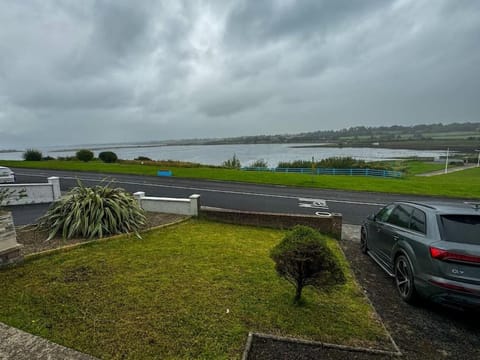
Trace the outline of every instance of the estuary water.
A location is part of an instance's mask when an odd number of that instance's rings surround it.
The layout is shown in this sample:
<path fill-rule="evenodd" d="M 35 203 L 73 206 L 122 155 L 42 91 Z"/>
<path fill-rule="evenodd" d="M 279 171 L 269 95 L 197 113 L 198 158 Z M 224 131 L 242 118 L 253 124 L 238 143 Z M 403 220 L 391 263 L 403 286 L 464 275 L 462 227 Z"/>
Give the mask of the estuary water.
<path fill-rule="evenodd" d="M 367 161 L 374 161 L 389 160 L 417 156 L 438 158 L 445 155 L 445 151 L 427 150 L 388 149 L 382 148 L 314 147 L 310 144 L 252 144 L 216 145 L 164 146 L 166 145 L 156 146 L 111 144 L 107 145 L 94 144 L 83 146 L 59 146 L 39 147 L 44 156 L 60 157 L 73 156 L 78 148 L 85 148 L 93 150 L 96 157 L 102 151 L 114 151 L 119 158 L 131 160 L 139 156 L 145 156 L 155 160 L 178 160 L 213 165 L 219 165 L 224 161 L 230 158 L 235 154 L 243 166 L 247 166 L 256 160 L 262 159 L 266 161 L 270 167 L 275 167 L 280 161 L 309 160 L 313 157 L 315 161 L 331 157 L 351 157 Z M 22 151 L 0 153 L 0 160 L 22 160 Z"/>

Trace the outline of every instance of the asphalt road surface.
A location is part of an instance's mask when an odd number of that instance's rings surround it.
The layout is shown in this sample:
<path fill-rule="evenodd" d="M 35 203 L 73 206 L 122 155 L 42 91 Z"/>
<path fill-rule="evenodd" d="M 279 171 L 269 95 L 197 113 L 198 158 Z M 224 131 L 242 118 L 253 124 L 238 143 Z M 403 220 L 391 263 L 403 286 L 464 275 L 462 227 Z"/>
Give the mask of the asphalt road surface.
<path fill-rule="evenodd" d="M 120 186 L 130 192 L 144 191 L 147 196 L 176 197 L 187 197 L 193 194 L 201 194 L 201 205 L 214 207 L 250 211 L 318 215 L 325 212 L 343 214 L 343 223 L 352 224 L 360 224 L 365 217 L 377 211 L 382 206 L 396 200 L 432 200 L 432 197 L 426 197 L 377 193 L 303 188 L 230 182 L 226 182 L 168 177 L 156 177 L 133 175 L 111 174 L 35 169 L 27 169 L 15 168 L 17 183 L 47 182 L 47 178 L 51 176 L 59 176 L 61 188 L 63 193 L 77 185 L 77 179 L 81 180 L 83 184 L 90 186 L 111 181 L 111 186 Z M 27 206 L 11 207 L 16 225 L 29 224 L 46 211 L 48 205 Z M 458 200 L 435 198 L 447 202 L 457 202 L 463 200 Z"/>

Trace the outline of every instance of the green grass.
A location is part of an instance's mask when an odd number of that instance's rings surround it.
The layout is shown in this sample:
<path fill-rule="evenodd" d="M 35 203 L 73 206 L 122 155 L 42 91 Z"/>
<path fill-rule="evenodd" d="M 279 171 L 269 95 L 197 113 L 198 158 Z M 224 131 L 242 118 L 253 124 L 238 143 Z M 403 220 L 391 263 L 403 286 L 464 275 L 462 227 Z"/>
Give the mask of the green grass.
<path fill-rule="evenodd" d="M 64 345 L 101 358 L 189 358 L 240 358 L 249 331 L 254 331 L 345 344 L 369 345 L 386 339 L 384 331 L 351 274 L 343 254 L 334 240 L 329 240 L 329 244 L 347 273 L 347 284 L 319 292 L 307 287 L 304 292 L 304 303 L 300 306 L 293 303 L 294 287 L 276 275 L 268 252 L 286 234 L 278 230 L 221 224 L 198 220 L 190 221 L 147 233 L 142 240 L 132 237 L 124 237 L 104 242 L 89 244 L 71 251 L 32 259 L 20 266 L 0 271 L 1 296 L 0 309 L 0 321 Z"/>
<path fill-rule="evenodd" d="M 431 172 L 443 169 L 445 168 L 445 164 L 444 163 L 434 162 L 430 162 L 413 160 L 409 160 L 404 162 L 403 162 L 405 169 L 408 175 L 414 175 Z"/>
<path fill-rule="evenodd" d="M 412 161 L 406 161 L 407 172 L 412 174 L 400 179 L 368 177 L 336 176 L 323 175 L 317 176 L 264 172 L 255 172 L 217 168 L 202 167 L 198 168 L 171 168 L 175 177 L 205 179 L 291 186 L 377 192 L 439 196 L 474 199 L 480 198 L 480 168 L 476 168 L 439 176 L 427 177 L 417 177 L 412 175 L 416 173 L 438 169 L 437 165 Z M 155 176 L 159 167 L 145 165 L 119 164 L 107 164 L 98 162 L 56 161 L 27 162 L 23 161 L 0 161 L 0 165 L 12 167 L 39 168 L 115 173 L 132 174 Z"/>

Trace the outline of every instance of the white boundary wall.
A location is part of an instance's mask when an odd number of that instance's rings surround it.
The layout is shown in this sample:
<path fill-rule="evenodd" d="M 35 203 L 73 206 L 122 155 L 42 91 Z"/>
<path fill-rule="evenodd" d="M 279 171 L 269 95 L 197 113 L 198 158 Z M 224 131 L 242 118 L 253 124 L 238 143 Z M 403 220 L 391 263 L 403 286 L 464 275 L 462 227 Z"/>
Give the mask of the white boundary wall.
<path fill-rule="evenodd" d="M 48 203 L 56 201 L 61 198 L 60 183 L 58 177 L 48 177 L 48 183 L 15 184 L 1 184 L 0 189 L 6 188 L 16 190 L 16 193 L 23 192 L 26 196 L 19 199 L 15 199 L 15 194 L 10 200 L 8 205 L 20 205 L 29 204 Z"/>
<path fill-rule="evenodd" d="M 151 197 L 145 196 L 145 192 L 137 192 L 133 195 L 138 201 L 141 207 L 146 211 L 155 212 L 159 212 L 177 214 L 194 216 L 198 216 L 200 195 L 195 194 L 190 196 L 188 199 L 180 198 Z"/>

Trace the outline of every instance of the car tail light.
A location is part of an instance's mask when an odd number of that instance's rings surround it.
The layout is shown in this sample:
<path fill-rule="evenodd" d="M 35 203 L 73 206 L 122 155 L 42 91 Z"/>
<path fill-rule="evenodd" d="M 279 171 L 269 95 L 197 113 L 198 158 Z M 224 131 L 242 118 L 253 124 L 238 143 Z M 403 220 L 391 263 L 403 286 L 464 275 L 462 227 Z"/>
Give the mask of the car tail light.
<path fill-rule="evenodd" d="M 431 257 L 438 260 L 451 261 L 456 261 L 470 263 L 480 264 L 480 256 L 467 255 L 463 254 L 456 253 L 441 249 L 433 247 L 430 247 L 430 253 Z"/>

